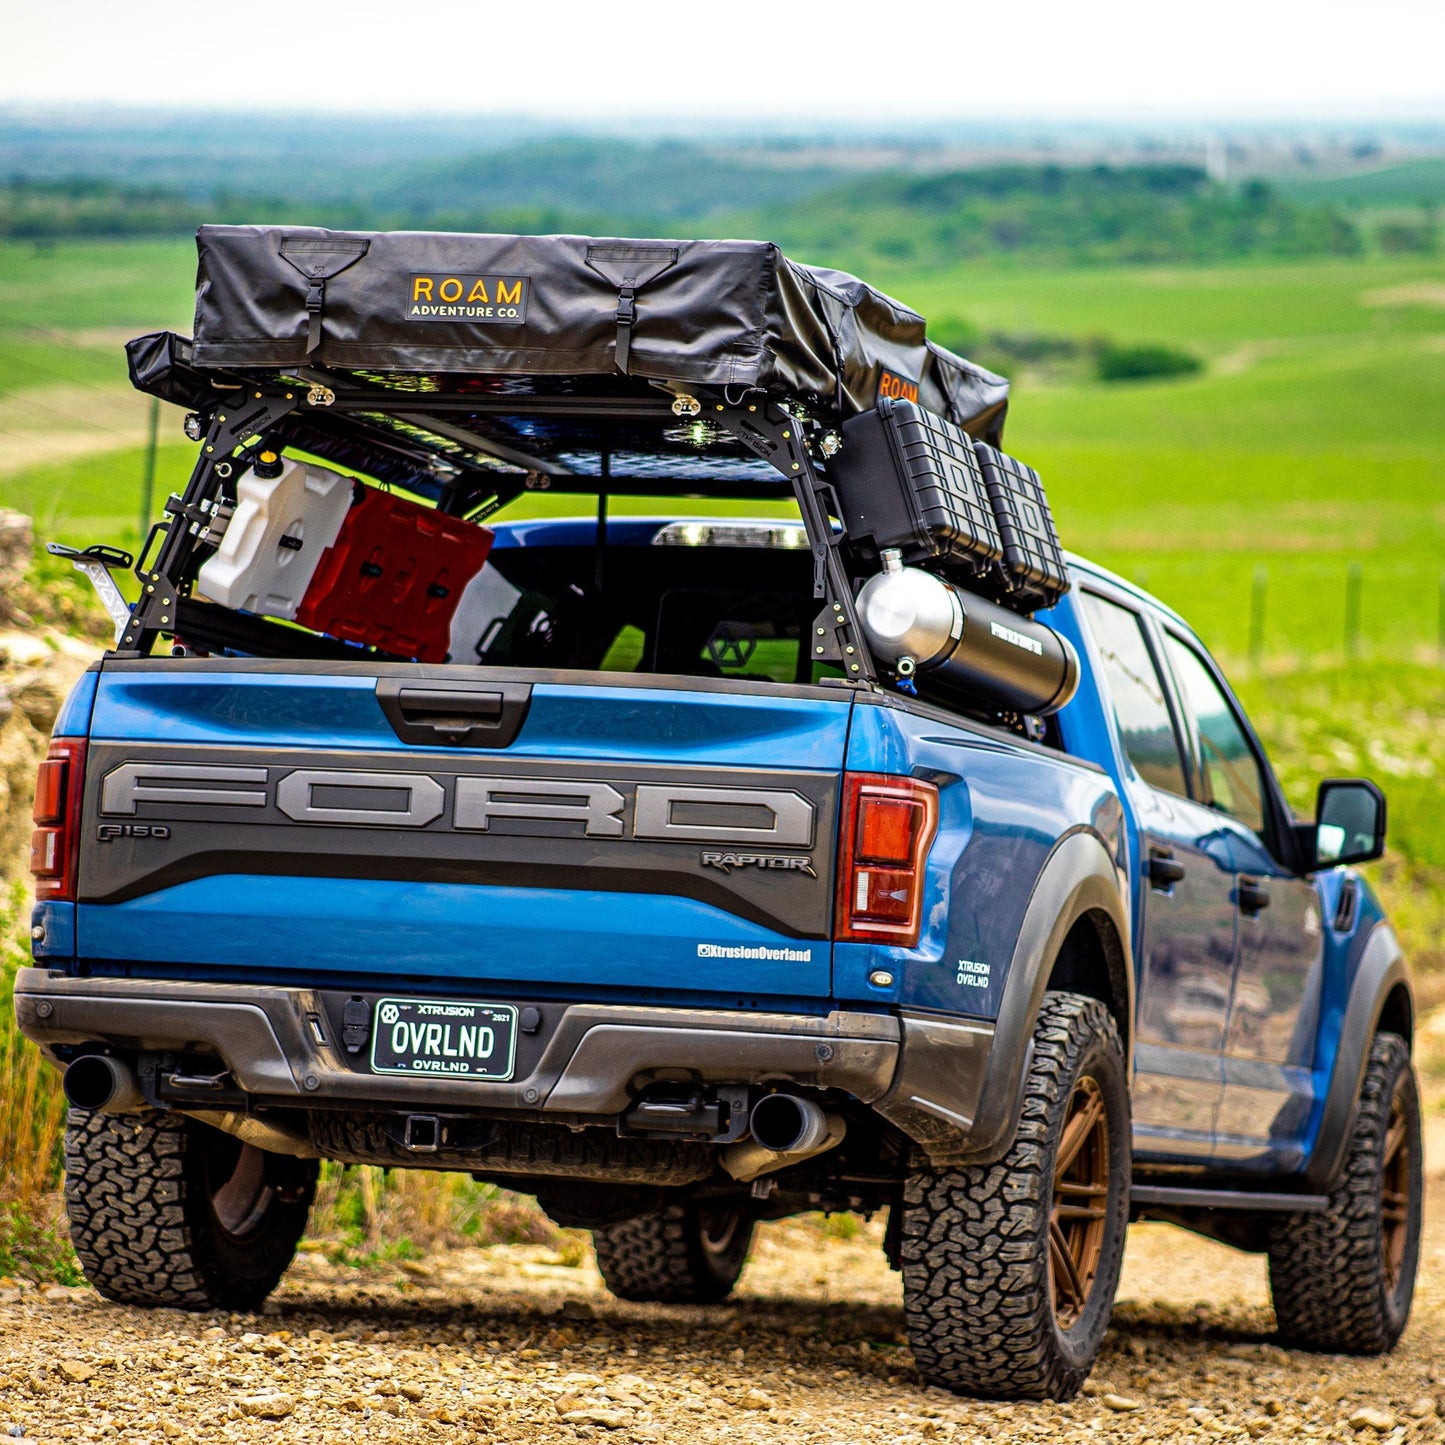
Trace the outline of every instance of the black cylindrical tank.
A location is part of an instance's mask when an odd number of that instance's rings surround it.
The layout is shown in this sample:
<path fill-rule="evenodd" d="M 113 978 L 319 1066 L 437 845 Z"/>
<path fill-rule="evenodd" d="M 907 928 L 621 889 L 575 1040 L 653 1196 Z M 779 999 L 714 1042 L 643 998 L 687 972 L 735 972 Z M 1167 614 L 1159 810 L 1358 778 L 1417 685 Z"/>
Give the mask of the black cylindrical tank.
<path fill-rule="evenodd" d="M 891 549 L 883 554 L 884 570 L 864 584 L 857 600 L 858 616 L 874 656 L 905 677 L 917 671 L 977 697 L 998 709 L 1044 717 L 1057 711 L 1071 699 L 1079 679 L 1079 662 L 1073 646 L 1055 630 L 955 587 L 932 574 L 902 565 L 900 555 Z"/>

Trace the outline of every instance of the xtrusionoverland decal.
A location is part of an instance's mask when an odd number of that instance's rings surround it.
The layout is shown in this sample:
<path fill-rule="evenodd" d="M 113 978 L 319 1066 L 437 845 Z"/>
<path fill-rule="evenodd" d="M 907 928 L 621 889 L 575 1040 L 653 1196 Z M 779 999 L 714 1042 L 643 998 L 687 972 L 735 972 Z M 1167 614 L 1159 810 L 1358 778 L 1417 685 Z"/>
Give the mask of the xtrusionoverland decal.
<path fill-rule="evenodd" d="M 698 943 L 697 956 L 704 959 L 749 960 L 792 962 L 811 962 L 813 953 L 811 948 L 782 947 L 765 945 L 731 945 L 708 943 Z"/>

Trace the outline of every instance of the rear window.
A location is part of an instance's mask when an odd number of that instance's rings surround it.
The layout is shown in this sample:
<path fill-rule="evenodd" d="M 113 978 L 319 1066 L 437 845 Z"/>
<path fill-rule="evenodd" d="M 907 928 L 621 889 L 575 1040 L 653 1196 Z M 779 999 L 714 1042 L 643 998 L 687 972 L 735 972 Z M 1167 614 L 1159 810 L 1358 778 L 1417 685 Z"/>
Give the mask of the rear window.
<path fill-rule="evenodd" d="M 540 547 L 496 548 L 459 603 L 451 633 L 451 660 L 458 663 L 652 673 L 806 683 L 839 671 L 813 665 L 805 642 L 819 604 L 811 597 L 811 556 L 807 551 L 748 547 Z"/>
<path fill-rule="evenodd" d="M 1164 686 L 1144 636 L 1140 616 L 1093 593 L 1084 592 L 1083 603 L 1099 653 L 1120 739 L 1127 757 L 1142 780 L 1152 787 L 1181 796 L 1188 796 L 1183 762 Z"/>

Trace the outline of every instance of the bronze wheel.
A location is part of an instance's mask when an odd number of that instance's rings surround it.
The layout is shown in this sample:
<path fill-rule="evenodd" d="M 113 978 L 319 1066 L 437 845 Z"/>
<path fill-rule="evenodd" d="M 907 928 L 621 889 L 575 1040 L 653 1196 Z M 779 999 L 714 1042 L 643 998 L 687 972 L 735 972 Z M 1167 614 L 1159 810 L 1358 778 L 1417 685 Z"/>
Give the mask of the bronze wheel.
<path fill-rule="evenodd" d="M 1386 1288 L 1392 1293 L 1398 1288 L 1410 1232 L 1410 1204 L 1414 1154 L 1411 1144 L 1408 1114 L 1400 1083 L 1398 1081 L 1392 1096 L 1383 1150 L 1381 1216 Z"/>
<path fill-rule="evenodd" d="M 1296 1346 L 1333 1353 L 1376 1354 L 1394 1348 L 1408 1320 L 1419 1258 L 1424 1194 L 1420 1101 L 1405 1038 L 1381 1030 L 1371 1043 L 1345 1160 L 1324 1211 L 1276 1218 L 1268 1246 L 1271 1283 L 1280 1336 Z"/>
<path fill-rule="evenodd" d="M 1085 1309 L 1097 1276 L 1106 1234 L 1109 1181 L 1109 1146 L 1107 1113 L 1100 1087 L 1090 1075 L 1077 1079 L 1067 1112 L 1056 1163 L 1049 1235 L 1049 1276 L 1055 1320 L 1061 1330 L 1071 1329 Z"/>
<path fill-rule="evenodd" d="M 1127 1227 L 1131 1165 L 1128 1077 L 1122 1041 L 1106 1004 L 1086 996 L 1049 990 L 1035 1027 L 1016 1136 L 1009 1152 L 993 1164 L 916 1171 L 905 1184 L 901 1234 L 905 1315 L 914 1356 L 924 1383 L 992 1399 L 1071 1399 L 1089 1376 L 1109 1324 Z"/>

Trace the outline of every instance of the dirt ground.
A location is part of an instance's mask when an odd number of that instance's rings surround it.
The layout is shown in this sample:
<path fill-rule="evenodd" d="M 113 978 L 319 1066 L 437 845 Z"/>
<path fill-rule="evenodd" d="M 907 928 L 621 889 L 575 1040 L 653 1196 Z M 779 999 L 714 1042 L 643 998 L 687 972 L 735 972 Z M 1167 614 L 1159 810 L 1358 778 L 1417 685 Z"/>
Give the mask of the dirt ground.
<path fill-rule="evenodd" d="M 1392 1445 L 1445 1437 L 1445 1177 L 1435 1170 L 1413 1319 L 1399 1350 L 1384 1360 L 1313 1356 L 1274 1345 L 1264 1262 L 1158 1224 L 1133 1227 L 1113 1329 L 1084 1395 L 1069 1405 L 982 1405 L 921 1387 L 903 1339 L 900 1285 L 883 1261 L 877 1220 L 850 1239 L 829 1238 L 812 1223 L 787 1221 L 761 1230 L 734 1302 L 704 1310 L 622 1304 L 607 1296 L 590 1261 L 573 1268 L 536 1245 L 463 1250 L 365 1275 L 306 1251 L 260 1316 L 189 1315 L 109 1306 L 87 1288 L 0 1289 L 0 1434 L 32 1440 L 320 1442 L 342 1441 L 621 1442 L 815 1442 L 819 1445 L 986 1439 L 1087 1441 L 1352 1440 Z M 1435 1116 L 1433 1159 L 1445 1159 L 1445 1120 Z"/>

